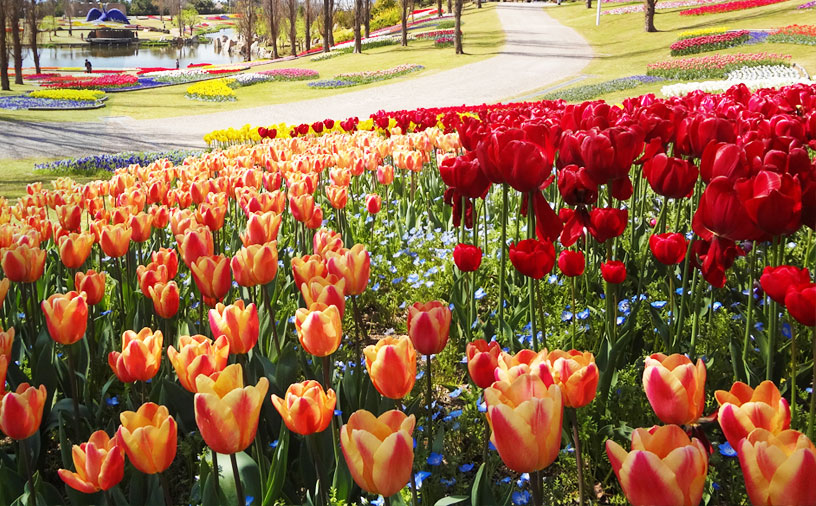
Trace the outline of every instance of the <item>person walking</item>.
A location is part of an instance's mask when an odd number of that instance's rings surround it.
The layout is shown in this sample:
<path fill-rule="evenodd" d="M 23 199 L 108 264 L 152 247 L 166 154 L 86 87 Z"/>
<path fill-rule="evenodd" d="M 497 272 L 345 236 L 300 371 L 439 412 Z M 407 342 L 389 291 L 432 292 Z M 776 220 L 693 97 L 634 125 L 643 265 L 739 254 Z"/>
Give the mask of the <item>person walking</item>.
<path fill-rule="evenodd" d="M 176 69 L 177 71 L 180 67 L 180 63 L 178 57 L 175 62 Z"/>
<path fill-rule="evenodd" d="M 85 65 L 86 73 L 91 74 L 92 72 L 92 66 L 91 62 L 87 59 L 85 61 Z"/>

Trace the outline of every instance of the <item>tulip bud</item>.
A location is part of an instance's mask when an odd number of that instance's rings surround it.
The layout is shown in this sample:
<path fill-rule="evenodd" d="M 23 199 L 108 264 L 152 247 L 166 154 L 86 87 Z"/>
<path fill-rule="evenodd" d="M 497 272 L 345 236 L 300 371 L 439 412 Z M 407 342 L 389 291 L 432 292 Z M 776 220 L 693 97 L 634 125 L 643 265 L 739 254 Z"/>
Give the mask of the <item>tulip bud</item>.
<path fill-rule="evenodd" d="M 115 438 L 111 439 L 104 431 L 98 430 L 92 434 L 88 442 L 72 446 L 72 455 L 76 472 L 72 472 L 66 469 L 58 469 L 58 475 L 68 486 L 83 493 L 90 494 L 102 490 L 108 490 L 116 485 L 123 479 L 125 450 L 118 445 Z"/>
<path fill-rule="evenodd" d="M 132 230 L 132 234 L 131 238 L 134 242 L 143 243 L 149 240 L 151 236 L 153 220 L 152 216 L 148 213 L 140 212 L 139 214 L 131 216 L 129 221 L 129 225 Z"/>
<path fill-rule="evenodd" d="M 44 313 L 49 333 L 53 340 L 65 345 L 69 345 L 81 340 L 86 331 L 88 314 L 88 306 L 84 295 L 74 291 L 63 294 L 54 294 L 40 304 Z"/>
<path fill-rule="evenodd" d="M 565 276 L 572 277 L 580 276 L 584 273 L 585 265 L 585 259 L 583 253 L 579 251 L 562 250 L 558 258 L 558 267 Z"/>
<path fill-rule="evenodd" d="M 309 380 L 299 383 L 295 383 L 289 386 L 283 399 L 273 394 L 271 400 L 289 430 L 302 435 L 308 435 L 324 431 L 331 422 L 336 404 L 336 394 L 331 388 L 324 392 L 323 388 L 317 381 Z"/>
<path fill-rule="evenodd" d="M 794 288 L 788 291 L 785 297 L 785 304 L 791 316 L 797 321 L 803 325 L 810 327 L 816 327 L 816 284 L 811 283 L 804 286 Z"/>
<path fill-rule="evenodd" d="M 346 207 L 348 195 L 346 186 L 340 186 L 330 185 L 326 187 L 326 196 L 331 206 L 336 209 L 342 209 Z"/>
<path fill-rule="evenodd" d="M 813 486 L 812 478 L 816 472 L 816 446 L 803 434 L 794 430 L 785 430 L 776 435 L 765 429 L 759 428 L 754 430 L 738 444 L 737 449 L 748 495 L 752 504 L 766 506 L 808 505 L 816 504 L 816 490 Z"/>
<path fill-rule="evenodd" d="M 453 254 L 454 263 L 461 272 L 471 272 L 478 269 L 482 260 L 482 249 L 473 245 L 463 243 L 459 243 L 454 249 Z"/>
<path fill-rule="evenodd" d="M 148 402 L 141 405 L 136 412 L 126 411 L 120 413 L 120 420 L 121 424 L 116 435 L 117 443 L 124 448 L 130 461 L 136 469 L 146 474 L 156 474 L 164 471 L 170 466 L 176 455 L 177 443 L 177 424 L 165 406 Z"/>
<path fill-rule="evenodd" d="M 663 234 L 655 234 L 650 237 L 649 242 L 650 250 L 658 261 L 665 265 L 675 265 L 680 263 L 684 260 L 688 243 L 683 234 L 677 233 L 665 233 Z"/>
<path fill-rule="evenodd" d="M 345 307 L 345 279 L 330 274 L 326 277 L 315 276 L 307 282 L 300 285 L 300 290 L 306 306 L 310 306 L 316 302 L 322 303 L 328 306 L 336 306 L 342 319 Z"/>
<path fill-rule="evenodd" d="M 104 253 L 111 258 L 117 258 L 125 255 L 129 248 L 133 229 L 123 224 L 109 225 L 103 226 L 101 230 L 100 245 Z"/>
<path fill-rule="evenodd" d="M 220 303 L 213 309 L 209 309 L 209 320 L 212 333 L 215 336 L 225 335 L 229 341 L 231 354 L 246 354 L 255 346 L 259 337 L 259 321 L 257 308 L 253 302 L 246 307 L 244 301 L 239 299 L 234 304 L 226 306 Z"/>
<path fill-rule="evenodd" d="M 60 259 L 67 269 L 77 269 L 82 266 L 90 254 L 94 241 L 93 235 L 86 233 L 73 233 L 60 237 L 58 242 Z"/>
<path fill-rule="evenodd" d="M 703 360 L 698 360 L 696 366 L 686 355 L 676 354 L 668 356 L 661 353 L 656 353 L 646 358 L 643 376 L 643 388 L 652 407 L 659 419 L 665 423 L 683 425 L 694 423 L 702 416 L 705 402 L 705 391 L 706 369 Z"/>
<path fill-rule="evenodd" d="M 278 254 L 276 241 L 271 241 L 264 244 L 255 244 L 241 248 L 231 260 L 231 265 L 233 276 L 239 285 L 250 287 L 260 285 L 265 285 L 273 281 L 276 276 L 278 268 Z"/>
<path fill-rule="evenodd" d="M 327 253 L 327 257 L 326 265 L 329 273 L 345 279 L 345 291 L 346 295 L 357 295 L 362 294 L 368 283 L 370 275 L 370 255 L 363 244 L 356 244 L 350 249 L 344 249 L 339 252 L 333 252 Z"/>
<path fill-rule="evenodd" d="M 228 259 L 222 255 L 214 255 L 210 256 L 200 256 L 190 267 L 195 283 L 203 297 L 217 302 L 223 299 L 230 289 L 231 283 L 231 279 Z"/>
<path fill-rule="evenodd" d="M 179 234 L 175 236 L 178 245 L 178 249 L 181 254 L 183 262 L 192 269 L 192 265 L 200 258 L 206 256 L 212 256 L 214 253 L 214 246 L 212 233 L 207 227 L 200 227 L 196 228 L 191 228 L 185 231 L 183 235 Z"/>
<path fill-rule="evenodd" d="M 780 304 L 784 304 L 787 293 L 792 290 L 798 290 L 805 287 L 810 284 L 810 274 L 807 268 L 800 269 L 794 266 L 786 265 L 781 265 L 776 267 L 766 266 L 760 278 L 760 284 L 767 295 L 773 300 Z"/>
<path fill-rule="evenodd" d="M 43 384 L 36 388 L 26 383 L 21 383 L 14 392 L 6 392 L 0 401 L 0 430 L 9 437 L 16 440 L 24 440 L 31 436 L 39 430 L 42 419 L 42 413 L 47 394 L 46 388 Z"/>
<path fill-rule="evenodd" d="M 408 336 L 395 337 L 389 336 L 379 340 L 376 345 L 369 345 L 363 350 L 365 357 L 367 369 L 372 382 L 379 393 L 384 396 L 393 399 L 400 399 L 409 393 L 413 389 L 416 375 L 416 352 Z"/>
<path fill-rule="evenodd" d="M 607 282 L 611 284 L 619 284 L 626 280 L 626 268 L 622 261 L 610 260 L 601 264 L 601 270 L 602 278 Z"/>
<path fill-rule="evenodd" d="M 443 350 L 448 340 L 452 316 L 448 305 L 439 301 L 432 301 L 424 304 L 417 302 L 410 306 L 407 318 L 407 324 L 408 334 L 416 350 L 423 355 L 431 355 L 439 353 Z"/>
<path fill-rule="evenodd" d="M 108 364 L 121 382 L 126 383 L 137 381 L 148 381 L 157 373 L 161 363 L 161 357 L 163 349 L 163 335 L 161 331 L 153 331 L 145 326 L 138 334 L 131 330 L 125 331 L 122 336 L 122 352 L 111 351 L 108 356 Z"/>
<path fill-rule="evenodd" d="M 222 371 L 226 367 L 230 349 L 229 343 L 225 335 L 220 336 L 214 342 L 203 335 L 195 335 L 191 336 L 179 336 L 178 351 L 171 345 L 167 350 L 167 355 L 177 374 L 180 384 L 188 391 L 196 394 L 196 379 L 199 375 L 210 376 L 214 373 Z"/>
<path fill-rule="evenodd" d="M 327 273 L 326 265 L 322 257 L 318 255 L 304 255 L 306 256 L 292 258 L 291 263 L 296 287 L 300 287 L 305 283 L 316 277 L 325 277 Z M 342 274 L 337 277 L 343 278 Z"/>
<path fill-rule="evenodd" d="M 380 196 L 376 194 L 368 194 L 365 199 L 367 212 L 371 214 L 376 214 L 380 212 L 382 205 L 382 200 Z"/>
<path fill-rule="evenodd" d="M 5 276 L 13 282 L 30 283 L 36 282 L 43 274 L 46 256 L 46 251 L 42 250 L 38 247 L 31 247 L 27 245 L 12 243 L 9 247 L 2 250 L 2 259 L 0 262 Z"/>
<path fill-rule="evenodd" d="M 166 283 L 159 282 L 149 288 L 149 295 L 153 301 L 154 310 L 158 316 L 165 319 L 169 319 L 176 315 L 178 311 L 180 302 L 180 296 L 178 287 L 174 280 Z"/>
<path fill-rule="evenodd" d="M 75 290 L 81 293 L 85 293 L 87 304 L 91 306 L 98 304 L 103 298 L 105 291 L 106 272 L 102 272 L 98 273 L 92 269 L 83 273 L 78 271 L 75 275 Z"/>
<path fill-rule="evenodd" d="M 549 368 L 554 382 L 559 385 L 564 396 L 563 400 L 566 407 L 579 408 L 588 405 L 595 398 L 599 375 L 594 356 L 591 352 L 581 352 L 577 350 L 571 350 L 567 352 L 559 350 L 554 350 L 548 354 Z"/>
<path fill-rule="evenodd" d="M 314 254 L 323 257 L 328 251 L 337 252 L 343 247 L 343 242 L 341 234 L 327 228 L 320 228 L 315 234 L 313 240 Z"/>
<path fill-rule="evenodd" d="M 497 341 L 486 342 L 483 338 L 467 344 L 466 353 L 468 361 L 468 370 L 471 378 L 478 388 L 486 388 L 493 384 L 495 380 L 494 372 L 497 366 L 497 361 L 501 349 Z"/>
<path fill-rule="evenodd" d="M 547 241 L 540 241 L 536 239 L 527 239 L 521 241 L 517 244 L 511 244 L 509 251 L 509 257 L 514 267 L 523 275 L 536 279 L 541 279 L 546 274 L 552 270 L 555 262 L 555 250 L 553 244 Z"/>

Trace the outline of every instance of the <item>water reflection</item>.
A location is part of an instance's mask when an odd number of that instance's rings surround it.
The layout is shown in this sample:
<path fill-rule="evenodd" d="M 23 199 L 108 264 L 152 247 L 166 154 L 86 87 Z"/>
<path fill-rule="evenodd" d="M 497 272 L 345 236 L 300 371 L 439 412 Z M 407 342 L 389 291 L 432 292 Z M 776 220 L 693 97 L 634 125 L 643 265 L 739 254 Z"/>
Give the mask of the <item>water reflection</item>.
<path fill-rule="evenodd" d="M 176 47 L 140 47 L 136 45 L 112 46 L 100 45 L 69 48 L 40 48 L 40 64 L 44 67 L 54 66 L 65 67 L 84 67 L 85 58 L 90 60 L 95 68 L 166 67 L 175 68 L 175 61 L 178 57 L 182 68 L 191 63 L 208 63 L 217 64 L 243 61 L 236 50 L 230 56 L 226 51 L 216 52 L 214 43 Z M 33 60 L 30 50 L 24 56 L 23 67 L 33 67 Z M 234 33 L 232 29 L 226 29 L 208 36 L 210 38 Z"/>

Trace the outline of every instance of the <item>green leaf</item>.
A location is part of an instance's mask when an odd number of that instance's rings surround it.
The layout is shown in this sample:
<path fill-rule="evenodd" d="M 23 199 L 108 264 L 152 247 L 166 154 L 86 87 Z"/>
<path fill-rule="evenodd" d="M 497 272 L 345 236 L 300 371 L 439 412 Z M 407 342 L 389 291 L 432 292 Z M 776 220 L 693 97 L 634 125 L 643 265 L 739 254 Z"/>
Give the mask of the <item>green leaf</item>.
<path fill-rule="evenodd" d="M 289 439 L 289 431 L 282 423 L 278 439 L 278 445 L 273 456 L 269 475 L 265 487 L 265 492 L 263 498 L 263 504 L 273 504 L 279 497 L 285 481 L 288 467 Z"/>
<path fill-rule="evenodd" d="M 469 499 L 467 496 L 458 495 L 460 496 L 451 496 L 443 498 L 437 501 L 434 506 L 448 506 L 461 503 Z"/>

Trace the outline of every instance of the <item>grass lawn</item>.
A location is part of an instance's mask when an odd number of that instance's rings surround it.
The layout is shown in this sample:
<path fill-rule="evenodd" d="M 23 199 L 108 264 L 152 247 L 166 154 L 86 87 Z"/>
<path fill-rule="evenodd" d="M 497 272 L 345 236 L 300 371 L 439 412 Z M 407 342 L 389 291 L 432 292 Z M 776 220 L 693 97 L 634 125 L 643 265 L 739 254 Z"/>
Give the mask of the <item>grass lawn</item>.
<path fill-rule="evenodd" d="M 0 171 L 4 175 L 0 180 L 0 196 L 5 197 L 10 199 L 20 197 L 26 193 L 26 185 L 33 182 L 39 181 L 48 182 L 59 177 L 41 173 L 35 173 L 33 169 L 34 165 L 54 160 L 50 158 L 30 158 L 26 159 L 4 159 L 0 160 Z M 83 183 L 92 180 L 99 179 L 99 177 L 89 176 L 79 176 L 75 175 L 70 177 L 76 181 Z"/>
<path fill-rule="evenodd" d="M 596 56 L 583 72 L 589 77 L 568 87 L 592 84 L 617 78 L 646 73 L 646 67 L 648 63 L 671 59 L 669 46 L 677 40 L 680 32 L 711 27 L 727 26 L 731 29 L 762 29 L 775 28 L 797 23 L 802 24 L 816 21 L 812 10 L 796 10 L 803 0 L 792 0 L 783 3 L 734 12 L 699 16 L 679 16 L 680 9 L 658 10 L 655 16 L 655 25 L 659 31 L 654 33 L 643 32 L 644 13 L 613 15 L 602 15 L 600 26 L 595 26 L 595 6 L 589 11 L 582 2 L 565 3 L 558 7 L 548 7 L 547 12 L 560 22 L 573 28 L 589 42 Z M 717 51 L 721 53 L 744 53 L 767 52 L 789 54 L 811 74 L 816 74 L 816 52 L 812 46 L 774 43 L 752 44 Z M 672 82 L 665 81 L 596 97 L 616 104 L 624 98 L 652 92 L 659 96 L 661 87 Z M 606 10 L 625 4 L 616 3 L 603 5 Z M 702 53 L 694 56 L 710 55 L 714 53 Z"/>
<path fill-rule="evenodd" d="M 237 101 L 218 103 L 195 101 L 185 97 L 186 84 L 141 91 L 110 94 L 106 108 L 88 111 L 12 111 L 0 110 L 0 119 L 8 120 L 55 121 L 92 121 L 109 116 L 126 116 L 136 119 L 142 119 L 192 115 L 271 104 L 290 102 L 335 95 L 392 82 L 386 81 L 348 88 L 333 89 L 315 89 L 308 87 L 305 81 L 262 83 L 236 90 Z M 407 79 L 475 62 L 493 56 L 504 40 L 504 34 L 493 4 L 485 4 L 481 10 L 469 3 L 463 10 L 464 47 L 467 54 L 455 56 L 453 48 L 433 48 L 433 40 L 410 40 L 408 47 L 386 46 L 366 51 L 362 54 L 345 54 L 315 63 L 308 57 L 256 67 L 252 71 L 280 68 L 309 68 L 319 72 L 321 79 L 331 78 L 338 73 L 388 69 L 407 62 L 426 66 L 425 70 L 398 79 Z M 35 85 L 13 86 L 13 94 L 36 89 Z M 0 92 L 1 96 L 9 92 Z"/>

